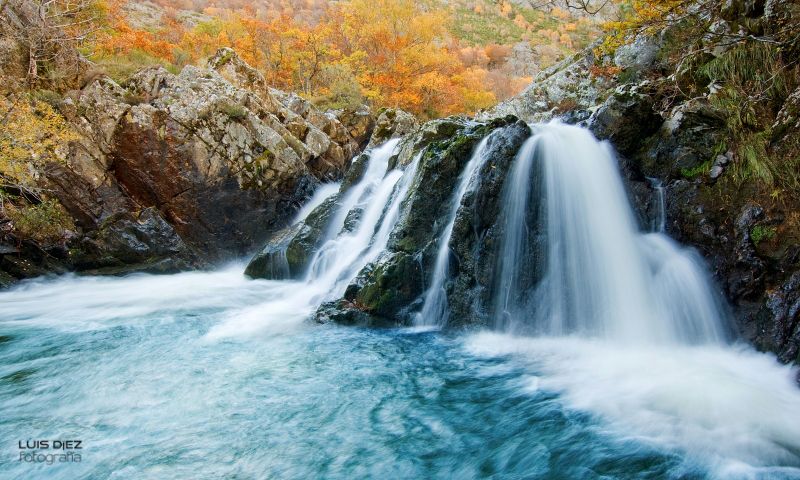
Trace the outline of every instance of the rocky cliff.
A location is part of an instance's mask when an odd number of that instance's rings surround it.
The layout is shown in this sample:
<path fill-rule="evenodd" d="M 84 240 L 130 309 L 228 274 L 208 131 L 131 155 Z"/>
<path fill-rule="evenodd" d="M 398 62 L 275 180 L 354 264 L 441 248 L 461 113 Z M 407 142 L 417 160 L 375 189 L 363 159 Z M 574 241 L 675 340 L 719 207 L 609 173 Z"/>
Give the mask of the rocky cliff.
<path fill-rule="evenodd" d="M 53 271 L 77 270 L 98 273 L 136 270 L 171 271 L 200 266 L 248 253 L 286 222 L 319 183 L 341 178 L 350 161 L 368 142 L 375 122 L 368 110 L 322 112 L 298 96 L 270 89 L 259 72 L 242 62 L 232 49 L 222 49 L 202 68 L 187 66 L 177 75 L 158 67 L 143 70 L 121 85 L 102 75 L 80 90 L 68 91 L 57 107 L 81 137 L 70 145 L 65 158 L 53 162 L 44 173 L 45 188 L 66 208 L 77 229 L 64 245 L 43 245 L 6 238 L 0 263 L 5 282 Z"/>

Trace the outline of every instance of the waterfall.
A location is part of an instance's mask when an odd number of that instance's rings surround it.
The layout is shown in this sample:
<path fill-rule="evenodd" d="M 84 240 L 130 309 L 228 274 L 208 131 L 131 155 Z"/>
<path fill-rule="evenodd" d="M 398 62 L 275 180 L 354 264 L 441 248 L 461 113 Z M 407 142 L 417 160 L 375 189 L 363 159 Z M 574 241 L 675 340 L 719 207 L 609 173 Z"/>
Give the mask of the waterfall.
<path fill-rule="evenodd" d="M 556 123 L 534 126 L 534 135 L 520 152 L 507 185 L 505 233 L 499 258 L 499 286 L 495 303 L 495 324 L 505 330 L 526 330 L 548 335 L 578 334 L 632 342 L 722 342 L 726 336 L 722 313 L 699 258 L 660 233 L 640 234 L 626 195 L 611 146 L 595 140 L 588 130 Z M 538 227 L 543 236 L 546 251 L 542 279 L 529 291 L 519 291 L 519 276 L 530 228 L 525 223 L 525 211 L 536 206 L 527 205 L 533 163 L 543 180 L 545 213 Z"/>
<path fill-rule="evenodd" d="M 326 183 L 319 186 L 311 197 L 300 209 L 292 221 L 292 225 L 298 223 L 306 219 L 311 212 L 319 206 L 326 200 L 338 192 L 341 186 L 341 183 Z"/>
<path fill-rule="evenodd" d="M 457 189 L 452 198 L 446 226 L 437 240 L 438 249 L 430 285 L 424 295 L 424 303 L 421 311 L 416 317 L 415 324 L 442 327 L 447 323 L 449 312 L 445 282 L 449 276 L 450 250 L 450 242 L 457 214 L 463 198 L 468 191 L 474 174 L 478 171 L 485 160 L 484 154 L 489 137 L 487 136 L 477 146 L 459 178 Z"/>
<path fill-rule="evenodd" d="M 398 219 L 402 201 L 406 195 L 416 172 L 419 154 L 405 170 L 395 169 L 387 172 L 389 160 L 393 154 L 399 141 L 395 138 L 371 152 L 365 172 L 361 180 L 350 188 L 334 215 L 327 230 L 327 236 L 311 260 L 306 279 L 317 301 L 341 297 L 348 284 L 364 266 L 373 261 L 384 251 L 390 234 Z M 349 217 L 351 225 L 345 225 Z"/>
<path fill-rule="evenodd" d="M 648 177 L 647 178 L 656 193 L 657 207 L 656 215 L 654 217 L 654 221 L 653 230 L 661 233 L 665 232 L 666 226 L 666 205 L 664 188 L 663 183 L 658 178 Z"/>
<path fill-rule="evenodd" d="M 237 312 L 224 322 L 212 328 L 207 337 L 212 339 L 258 331 L 268 325 L 272 328 L 288 328 L 305 320 L 324 302 L 341 298 L 348 285 L 365 266 L 376 259 L 385 249 L 390 235 L 400 216 L 401 205 L 407 194 L 417 169 L 419 155 L 403 170 L 398 168 L 389 170 L 389 161 L 394 154 L 399 140 L 394 139 L 368 152 L 367 164 L 361 179 L 344 192 L 326 228 L 321 245 L 313 255 L 302 283 L 283 287 L 279 297 L 268 298 L 262 303 Z M 325 199 L 319 200 L 315 194 L 314 202 L 322 203 Z M 319 197 L 329 194 L 324 191 Z"/>
<path fill-rule="evenodd" d="M 506 182 L 503 197 L 503 214 L 502 221 L 504 234 L 501 243 L 501 250 L 498 256 L 496 297 L 494 304 L 494 329 L 507 331 L 513 328 L 513 319 L 523 316 L 526 309 L 524 305 L 525 287 L 521 284 L 525 276 L 535 273 L 536 265 L 525 261 L 532 246 L 530 237 L 532 225 L 528 224 L 529 212 L 531 201 L 532 185 L 535 181 L 531 174 L 540 135 L 534 135 L 525 142 L 518 152 Z"/>

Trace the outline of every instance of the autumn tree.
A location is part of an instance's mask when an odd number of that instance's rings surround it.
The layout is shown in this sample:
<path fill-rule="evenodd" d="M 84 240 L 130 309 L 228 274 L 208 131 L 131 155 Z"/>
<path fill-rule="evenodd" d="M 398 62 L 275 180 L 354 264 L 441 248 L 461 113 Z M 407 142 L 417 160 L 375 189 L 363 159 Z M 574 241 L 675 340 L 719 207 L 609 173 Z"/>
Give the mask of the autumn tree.
<path fill-rule="evenodd" d="M 9 30 L 17 42 L 26 50 L 28 59 L 27 80 L 30 85 L 45 83 L 52 85 L 69 84 L 80 76 L 86 64 L 78 50 L 88 43 L 102 26 L 106 4 L 99 0 L 0 0 L 0 19 L 9 26 Z"/>

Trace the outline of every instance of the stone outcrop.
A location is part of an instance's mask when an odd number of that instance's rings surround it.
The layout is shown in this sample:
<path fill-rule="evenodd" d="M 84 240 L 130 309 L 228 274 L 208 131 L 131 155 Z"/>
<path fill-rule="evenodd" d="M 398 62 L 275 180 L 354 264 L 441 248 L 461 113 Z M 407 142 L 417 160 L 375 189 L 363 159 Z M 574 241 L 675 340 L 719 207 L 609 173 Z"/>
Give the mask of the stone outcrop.
<path fill-rule="evenodd" d="M 302 98 L 269 88 L 260 73 L 242 61 L 232 49 L 222 49 L 208 61 L 207 68 L 188 66 L 175 75 L 158 66 L 140 71 L 121 86 L 105 76 L 98 78 L 81 90 L 69 91 L 58 108 L 82 136 L 71 146 L 66 161 L 54 163 L 46 173 L 45 184 L 72 217 L 79 230 L 66 247 L 71 253 L 56 270 L 120 271 L 126 268 L 172 271 L 206 264 L 251 252 L 272 233 L 283 227 L 319 182 L 341 179 L 351 159 L 367 144 L 375 121 L 367 110 L 322 112 Z M 19 271 L 9 276 L 16 278 L 29 276 Z M 54 270 L 43 265 L 42 271 Z"/>

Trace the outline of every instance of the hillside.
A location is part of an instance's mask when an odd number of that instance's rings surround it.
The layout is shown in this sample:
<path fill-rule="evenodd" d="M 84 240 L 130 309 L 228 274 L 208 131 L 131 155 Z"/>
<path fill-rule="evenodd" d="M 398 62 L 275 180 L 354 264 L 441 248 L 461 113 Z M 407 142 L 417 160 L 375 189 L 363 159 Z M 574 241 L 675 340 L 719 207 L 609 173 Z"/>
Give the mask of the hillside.
<path fill-rule="evenodd" d="M 370 18 L 367 4 L 343 4 L 339 2 L 170 2 L 130 1 L 119 4 L 110 14 L 110 29 L 91 58 L 118 80 L 145 65 L 159 63 L 174 70 L 188 63 L 195 63 L 222 47 L 238 47 L 250 63 L 265 72 L 275 86 L 300 92 L 319 105 L 332 106 L 369 101 L 378 106 L 401 107 L 427 117 L 453 113 L 470 113 L 517 94 L 529 82 L 532 75 L 586 46 L 599 35 L 600 17 L 581 15 L 553 6 L 538 10 L 522 2 L 459 1 L 401 2 L 393 9 L 377 6 L 377 10 L 390 12 L 412 28 L 417 18 L 426 23 L 423 29 L 427 37 L 414 41 L 440 45 L 437 54 L 427 53 L 428 58 L 440 57 L 439 62 L 419 70 L 401 66 L 385 72 L 397 79 L 391 82 L 374 77 L 365 78 L 361 61 L 351 50 L 353 41 L 340 38 L 351 27 L 338 28 L 349 20 L 353 25 L 381 23 L 380 19 Z M 425 75 L 432 69 L 456 80 L 450 87 L 441 79 L 427 79 L 427 84 L 438 84 L 464 100 L 450 100 L 448 105 L 434 106 L 435 99 L 412 85 L 405 96 L 387 97 L 374 92 L 388 82 L 394 90 L 409 83 L 403 76 Z M 284 46 L 262 56 L 245 51 L 266 39 Z M 392 40 L 375 38 L 365 39 L 364 52 L 395 47 L 373 44 Z M 374 55 L 371 62 L 386 62 Z M 282 72 L 271 76 L 269 72 L 276 69 Z M 423 111 L 420 101 L 428 105 Z"/>

